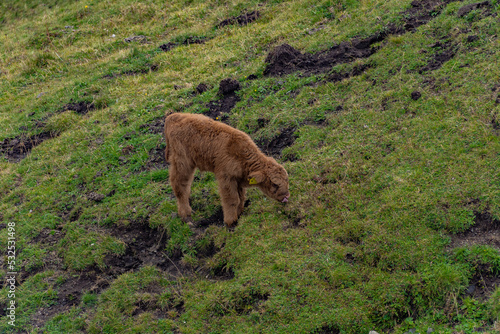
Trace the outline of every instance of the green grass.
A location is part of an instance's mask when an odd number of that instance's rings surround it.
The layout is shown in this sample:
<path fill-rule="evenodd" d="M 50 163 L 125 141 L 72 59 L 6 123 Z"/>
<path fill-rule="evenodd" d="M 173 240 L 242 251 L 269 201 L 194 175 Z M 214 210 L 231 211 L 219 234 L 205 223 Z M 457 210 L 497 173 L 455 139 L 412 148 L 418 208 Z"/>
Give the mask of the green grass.
<path fill-rule="evenodd" d="M 304 76 L 296 73 L 281 77 L 264 77 L 265 58 L 272 48 L 286 42 L 302 52 L 316 52 L 348 40 L 382 31 L 387 24 L 402 24 L 401 12 L 410 7 L 411 1 L 350 0 L 334 1 L 153 1 L 105 0 L 25 2 L 9 0 L 0 3 L 0 142 L 24 134 L 28 136 L 47 130 L 60 135 L 37 145 L 27 157 L 15 164 L 0 156 L 0 222 L 16 224 L 17 270 L 26 274 L 16 293 L 16 329 L 9 325 L 6 317 L 0 318 L 0 332 L 67 333 L 313 333 L 317 332 L 364 333 L 403 333 L 414 328 L 422 334 L 431 326 L 438 333 L 471 333 L 480 326 L 490 333 L 498 332 L 500 289 L 491 289 L 484 300 L 467 295 L 467 288 L 479 274 L 499 278 L 500 266 L 499 249 L 494 244 L 453 247 L 450 239 L 474 225 L 476 213 L 488 212 L 493 219 L 500 219 L 499 104 L 495 102 L 499 93 L 499 17 L 482 15 L 482 8 L 458 19 L 457 9 L 474 1 L 453 2 L 415 32 L 386 38 L 373 56 L 333 67 L 336 72 L 348 72 L 357 66 L 370 65 L 362 74 L 337 82 L 328 82 L 325 75 Z M 250 203 L 233 232 L 216 225 L 197 235 L 175 215 L 176 202 L 168 182 L 168 169 L 146 169 L 150 151 L 165 144 L 161 135 L 149 132 L 146 125 L 170 111 L 202 113 L 217 95 L 219 81 L 230 76 L 241 82 L 240 99 L 229 118 L 230 124 L 250 134 L 255 141 L 272 138 L 284 128 L 296 127 L 297 140 L 282 152 L 284 157 L 296 156 L 296 161 L 281 161 L 290 175 L 291 199 L 287 205 L 275 203 L 256 190 L 249 190 Z M 167 234 L 166 255 L 180 254 L 175 274 L 149 265 L 114 277 L 107 272 L 106 255 L 123 256 L 127 245 L 111 233 L 121 226 L 145 222 Z M 34 327 L 37 313 L 59 303 L 62 280 L 89 271 L 100 271 L 110 285 L 98 292 L 83 291 L 79 302 L 46 319 L 40 328 Z M 214 176 L 197 172 L 191 195 L 195 221 L 215 214 L 220 201 Z M 438 70 L 418 73 L 441 49 L 432 46 L 437 42 L 454 44 L 457 53 Z M 233 25 L 216 29 L 222 19 L 259 9 L 261 18 L 246 26 Z M 97 106 L 84 116 L 63 108 L 65 104 L 83 101 Z M 180 45 L 164 53 L 157 46 L 170 42 L 180 43 L 191 37 L 205 38 L 204 44 Z M 54 244 L 34 241 L 43 229 L 62 231 Z M 6 285 L 0 290 L 0 313 L 10 301 Z M 0 229 L 0 247 L 6 255 L 9 229 Z M 125 37 L 147 35 L 147 43 L 125 42 Z M 194 88 L 203 81 L 211 89 L 195 97 Z M 499 16 L 499 1 L 492 1 L 490 12 Z M 100 201 L 91 200 L 91 193 L 107 195 Z M 412 100 L 411 92 L 420 91 L 421 99 Z M 1 278 L 7 273 L 5 254 Z M 469 35 L 480 37 L 468 43 Z M 245 79 L 255 73 L 257 80 Z"/>

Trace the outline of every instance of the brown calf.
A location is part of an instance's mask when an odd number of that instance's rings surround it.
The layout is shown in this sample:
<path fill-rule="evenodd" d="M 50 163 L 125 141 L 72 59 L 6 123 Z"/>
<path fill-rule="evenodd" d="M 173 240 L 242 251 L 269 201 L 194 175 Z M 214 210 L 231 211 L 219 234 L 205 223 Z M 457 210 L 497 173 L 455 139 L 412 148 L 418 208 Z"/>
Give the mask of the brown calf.
<path fill-rule="evenodd" d="M 259 187 L 267 196 L 281 202 L 287 202 L 290 197 L 287 171 L 273 159 L 263 154 L 247 134 L 222 123 L 213 120 L 203 115 L 174 113 L 168 116 L 165 121 L 164 133 L 167 145 L 165 152 L 165 158 L 170 164 L 170 182 L 178 203 L 178 214 L 184 221 L 191 222 L 191 208 L 189 204 L 190 190 L 196 168 L 214 173 L 218 182 L 223 210 L 225 224 L 230 227 L 235 223 L 243 211 L 245 200 L 245 188 L 255 186 Z"/>

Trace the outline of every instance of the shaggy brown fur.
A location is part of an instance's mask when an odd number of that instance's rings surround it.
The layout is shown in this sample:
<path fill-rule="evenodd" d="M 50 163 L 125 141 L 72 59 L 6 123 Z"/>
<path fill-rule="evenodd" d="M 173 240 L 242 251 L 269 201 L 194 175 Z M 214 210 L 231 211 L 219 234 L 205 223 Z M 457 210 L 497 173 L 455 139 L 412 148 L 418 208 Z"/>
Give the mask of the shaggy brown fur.
<path fill-rule="evenodd" d="M 272 158 L 264 155 L 255 144 L 248 135 L 223 123 L 217 122 L 203 115 L 173 113 L 166 118 L 164 132 L 167 145 L 165 152 L 165 158 L 170 164 L 170 182 L 178 203 L 178 213 L 184 221 L 191 222 L 191 208 L 189 204 L 190 190 L 196 168 L 214 173 L 218 182 L 223 210 L 225 224 L 230 227 L 235 223 L 243 210 L 245 201 L 245 188 L 255 186 L 259 187 L 267 196 L 281 202 L 287 202 L 290 197 L 287 171 Z"/>

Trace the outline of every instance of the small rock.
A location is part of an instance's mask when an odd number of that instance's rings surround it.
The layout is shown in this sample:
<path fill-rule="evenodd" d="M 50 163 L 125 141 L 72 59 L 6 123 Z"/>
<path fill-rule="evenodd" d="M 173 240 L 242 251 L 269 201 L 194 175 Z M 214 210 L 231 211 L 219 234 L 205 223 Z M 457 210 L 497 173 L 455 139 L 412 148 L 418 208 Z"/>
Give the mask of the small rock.
<path fill-rule="evenodd" d="M 380 334 L 378 332 L 374 331 L 370 331 L 369 334 Z"/>
<path fill-rule="evenodd" d="M 73 29 L 74 27 L 75 26 L 67 25 L 69 26 L 65 26 L 65 29 Z"/>
<path fill-rule="evenodd" d="M 419 91 L 415 91 L 411 93 L 411 97 L 413 100 L 417 100 L 421 97 L 421 93 Z"/>
<path fill-rule="evenodd" d="M 467 289 L 466 293 L 470 295 L 472 295 L 476 289 L 476 286 L 474 285 L 470 285 Z"/>
<path fill-rule="evenodd" d="M 46 92 L 43 92 L 39 93 L 36 97 L 37 99 L 44 95 L 45 93 L 46 95 Z"/>
<path fill-rule="evenodd" d="M 426 333 L 429 334 L 433 333 L 434 332 L 433 328 L 429 328 L 431 327 L 428 328 Z"/>
<path fill-rule="evenodd" d="M 112 33 L 111 38 L 115 38 L 116 36 L 117 35 L 113 34 Z"/>

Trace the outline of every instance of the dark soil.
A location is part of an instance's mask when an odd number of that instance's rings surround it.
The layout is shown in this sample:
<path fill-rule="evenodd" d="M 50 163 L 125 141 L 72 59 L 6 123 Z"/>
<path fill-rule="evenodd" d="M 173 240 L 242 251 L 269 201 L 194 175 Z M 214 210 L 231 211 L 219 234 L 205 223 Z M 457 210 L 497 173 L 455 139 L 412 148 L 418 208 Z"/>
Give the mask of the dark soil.
<path fill-rule="evenodd" d="M 339 334 L 340 332 L 340 331 L 336 326 L 332 325 L 325 325 L 313 331 L 311 334 Z"/>
<path fill-rule="evenodd" d="M 473 299 L 484 301 L 488 299 L 491 295 L 500 285 L 500 276 L 494 274 L 491 269 L 488 265 L 483 265 L 478 268 L 476 273 L 470 281 L 468 289 L 466 291 L 466 295 L 475 298 Z"/>
<path fill-rule="evenodd" d="M 336 82 L 341 81 L 348 78 L 361 75 L 363 73 L 372 66 L 365 64 L 363 65 L 355 66 L 352 70 L 348 71 L 340 72 L 333 72 L 328 75 L 326 79 L 327 81 Z"/>
<path fill-rule="evenodd" d="M 245 13 L 239 16 L 226 19 L 220 22 L 216 27 L 219 28 L 230 25 L 239 24 L 240 26 L 244 26 L 258 19 L 260 15 L 261 14 L 257 11 L 253 11 L 249 13 Z"/>
<path fill-rule="evenodd" d="M 181 43 L 182 45 L 199 44 L 204 44 L 208 39 L 204 37 L 192 36 L 185 38 Z"/>
<path fill-rule="evenodd" d="M 466 15 L 472 11 L 480 8 L 484 8 L 486 7 L 491 8 L 491 3 L 488 1 L 484 1 L 482 2 L 471 4 L 466 5 L 462 7 L 458 10 L 457 15 L 458 17 L 462 17 Z"/>
<path fill-rule="evenodd" d="M 165 118 L 166 117 L 162 116 L 148 123 L 140 125 L 140 129 L 147 129 L 146 131 L 150 133 L 155 134 L 163 133 L 164 128 Z"/>
<path fill-rule="evenodd" d="M 215 213 L 211 216 L 209 217 L 193 223 L 195 227 L 207 227 L 211 225 L 221 225 L 224 223 L 223 218 L 224 220 L 222 207 L 219 207 Z"/>
<path fill-rule="evenodd" d="M 415 32 L 418 27 L 427 23 L 435 17 L 440 13 L 443 7 L 449 3 L 457 1 L 458 0 L 424 0 L 420 1 L 416 0 L 411 3 L 411 7 L 405 11 L 400 13 L 404 23 L 403 27 L 405 31 L 411 32 Z"/>
<path fill-rule="evenodd" d="M 354 40 L 351 42 L 345 42 L 333 47 L 329 50 L 313 54 L 304 54 L 287 44 L 280 45 L 271 51 L 266 58 L 267 67 L 264 70 L 264 76 L 280 76 L 292 73 L 300 70 L 305 75 L 313 75 L 328 72 L 334 66 L 338 64 L 350 62 L 356 59 L 370 57 L 376 50 L 370 46 L 381 39 L 375 37 L 362 40 Z"/>
<path fill-rule="evenodd" d="M 57 296 L 56 304 L 49 307 L 39 309 L 31 318 L 31 324 L 37 328 L 43 327 L 44 323 L 56 315 L 67 311 L 72 307 L 80 304 L 82 295 L 88 292 L 95 293 L 99 293 L 109 285 L 108 281 L 95 272 L 90 272 L 88 273 L 84 273 L 76 277 L 71 276 L 59 287 L 56 286 Z"/>
<path fill-rule="evenodd" d="M 467 38 L 467 43 L 472 43 L 480 39 L 479 38 L 477 35 L 469 35 Z"/>
<path fill-rule="evenodd" d="M 222 99 L 210 101 L 206 106 L 210 109 L 203 114 L 215 120 L 219 120 L 225 122 L 228 118 L 228 116 L 236 104 L 241 99 L 236 95 L 236 91 L 240 90 L 240 85 L 238 81 L 234 79 L 229 78 L 221 80 L 219 87 L 218 95 L 223 97 Z"/>
<path fill-rule="evenodd" d="M 38 236 L 33 239 L 33 242 L 40 243 L 44 245 L 45 246 L 52 246 L 56 245 L 59 241 L 59 240 L 63 238 L 65 234 L 62 230 L 62 227 L 59 227 L 56 229 L 43 228 L 40 232 Z"/>
<path fill-rule="evenodd" d="M 158 47 L 162 50 L 162 51 L 167 52 L 174 48 L 178 46 L 178 44 L 173 42 L 170 42 L 163 44 Z"/>
<path fill-rule="evenodd" d="M 209 90 L 209 86 L 208 85 L 204 83 L 200 83 L 196 88 L 195 91 L 197 94 L 201 94 Z"/>
<path fill-rule="evenodd" d="M 149 158 L 146 163 L 146 165 L 142 169 L 148 171 L 165 169 L 168 167 L 168 163 L 165 159 L 165 149 L 166 145 L 164 143 L 158 145 L 154 148 L 149 151 Z"/>
<path fill-rule="evenodd" d="M 442 67 L 444 63 L 452 59 L 455 55 L 458 49 L 458 47 L 450 42 L 449 41 L 445 42 L 437 42 L 430 46 L 438 50 L 437 51 L 428 62 L 426 65 L 419 70 L 419 75 L 429 71 L 433 71 L 438 69 Z"/>
<path fill-rule="evenodd" d="M 268 64 L 264 70 L 264 76 L 281 76 L 299 71 L 306 75 L 312 75 L 324 73 L 330 71 L 332 67 L 339 64 L 351 62 L 356 59 L 365 58 L 369 57 L 379 49 L 372 46 L 376 43 L 384 41 L 390 35 L 399 35 L 409 32 L 414 32 L 416 28 L 428 22 L 438 15 L 445 5 L 456 0 L 427 0 L 419 1 L 415 0 L 411 4 L 410 8 L 400 13 L 403 23 L 403 27 L 399 27 L 393 24 L 386 26 L 383 31 L 374 34 L 366 38 L 355 38 L 349 41 L 345 41 L 327 50 L 321 51 L 311 54 L 304 54 L 287 44 L 280 45 L 272 50 L 268 55 L 265 61 Z M 351 75 L 358 75 L 370 67 L 357 67 Z M 334 75 L 330 80 L 337 81 L 342 80 L 348 73 Z M 442 58 L 446 58 L 445 54 Z"/>
<path fill-rule="evenodd" d="M 115 276 L 121 275 L 126 272 L 135 270 L 143 266 L 148 265 L 156 266 L 176 277 L 182 276 L 192 270 L 183 266 L 180 262 L 181 253 L 171 255 L 167 254 L 165 250 L 167 241 L 167 232 L 156 229 L 151 229 L 147 224 L 133 223 L 127 226 L 113 226 L 109 234 L 123 241 L 127 246 L 124 255 L 109 254 L 105 257 L 104 262 L 108 268 L 105 270 Z"/>
<path fill-rule="evenodd" d="M 225 96 L 233 94 L 241 88 L 239 83 L 237 80 L 230 78 L 226 78 L 221 81 L 219 85 L 219 89 L 218 94 L 222 96 Z"/>
<path fill-rule="evenodd" d="M 74 111 L 78 114 L 84 115 L 91 111 L 95 109 L 95 105 L 93 102 L 79 101 L 81 102 L 69 103 L 67 104 L 62 107 L 59 111 L 59 112 L 63 112 L 68 110 L 73 111 Z"/>
<path fill-rule="evenodd" d="M 14 138 L 10 138 L 3 140 L 0 144 L 0 153 L 6 157 L 9 162 L 18 162 L 25 158 L 31 151 L 34 147 L 40 144 L 46 140 L 54 138 L 58 136 L 58 133 L 46 132 L 42 132 L 42 133 L 30 136 L 30 137 L 23 135 Z"/>
<path fill-rule="evenodd" d="M 178 43 L 174 42 L 170 42 L 160 45 L 159 47 L 162 51 L 167 52 L 181 45 L 200 44 L 204 44 L 208 39 L 204 37 L 192 36 L 190 36 L 185 38 L 182 42 Z"/>
<path fill-rule="evenodd" d="M 474 245 L 488 245 L 496 248 L 500 250 L 500 220 L 495 219 L 487 212 L 482 213 L 475 213 L 475 224 L 466 231 L 452 236 L 452 241 L 450 247 L 453 248 Z"/>
<path fill-rule="evenodd" d="M 421 93 L 418 91 L 414 91 L 411 93 L 411 97 L 413 100 L 417 100 L 421 98 Z"/>
<path fill-rule="evenodd" d="M 295 133 L 295 128 L 291 127 L 285 129 L 280 132 L 280 134 L 271 139 L 266 139 L 258 141 L 256 143 L 265 155 L 270 155 L 277 158 L 281 157 L 281 153 L 284 148 L 291 146 L 294 142 L 296 138 Z"/>

